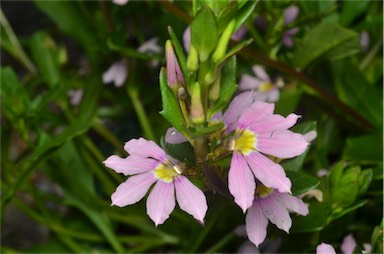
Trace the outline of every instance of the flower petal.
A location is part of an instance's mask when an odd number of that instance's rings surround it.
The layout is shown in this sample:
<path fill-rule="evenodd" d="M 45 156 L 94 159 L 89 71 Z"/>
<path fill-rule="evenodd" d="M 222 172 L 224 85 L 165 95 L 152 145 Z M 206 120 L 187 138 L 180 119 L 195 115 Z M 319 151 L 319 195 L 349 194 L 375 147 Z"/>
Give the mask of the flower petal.
<path fill-rule="evenodd" d="M 245 158 L 249 165 L 252 171 L 255 176 L 261 183 L 267 187 L 276 189 L 281 192 L 290 192 L 291 186 L 291 181 L 286 175 L 284 169 L 280 165 L 275 163 L 268 158 L 258 152 L 254 152 L 245 157 Z"/>
<path fill-rule="evenodd" d="M 137 50 L 138 52 L 143 53 L 160 53 L 162 49 L 161 48 L 158 44 L 158 38 L 156 37 L 154 37 L 149 40 L 145 42 L 141 45 L 140 46 Z"/>
<path fill-rule="evenodd" d="M 156 226 L 160 224 L 164 223 L 165 220 L 169 218 L 169 216 L 174 209 L 175 205 L 174 186 L 173 182 L 167 183 L 162 181 L 158 181 L 155 185 L 147 199 L 147 212 L 148 216 L 152 219 Z"/>
<path fill-rule="evenodd" d="M 263 133 L 257 136 L 257 150 L 264 153 L 280 158 L 291 158 L 299 155 L 305 152 L 307 148 L 308 144 L 304 138 L 301 134 L 294 133 L 288 130 L 282 130 L 280 131 L 275 131 L 271 133 Z"/>
<path fill-rule="evenodd" d="M 269 75 L 265 72 L 264 68 L 260 65 L 255 65 L 252 67 L 252 71 L 255 73 L 256 77 L 260 78 L 263 81 L 271 82 L 270 81 Z"/>
<path fill-rule="evenodd" d="M 296 20 L 299 13 L 299 8 L 296 6 L 294 5 L 289 7 L 284 10 L 284 20 L 283 24 L 286 25 L 293 22 L 295 20 Z"/>
<path fill-rule="evenodd" d="M 173 144 L 178 144 L 189 141 L 181 134 L 181 133 L 176 130 L 177 129 L 173 127 L 168 129 L 166 133 L 165 138 L 166 143 Z"/>
<path fill-rule="evenodd" d="M 119 156 L 113 155 L 109 157 L 103 162 L 105 166 L 110 168 L 114 170 L 114 171 L 118 173 L 122 173 L 125 175 L 131 175 L 136 174 L 143 173 L 156 168 L 159 163 L 158 161 L 148 158 L 143 158 L 139 156 L 132 155 L 125 158 L 120 158 Z"/>
<path fill-rule="evenodd" d="M 164 162 L 167 160 L 167 156 L 164 150 L 158 146 L 155 142 L 151 141 L 149 141 L 143 138 L 138 138 L 140 139 L 132 139 L 125 143 L 124 149 L 130 154 L 145 157 L 150 157 L 159 160 L 160 162 Z"/>
<path fill-rule="evenodd" d="M 127 78 L 128 73 L 127 62 L 125 59 L 122 60 L 114 64 L 115 72 L 114 82 L 116 87 L 120 87 L 123 85 Z"/>
<path fill-rule="evenodd" d="M 245 74 L 243 76 L 242 74 L 239 84 L 239 90 L 245 91 L 248 90 L 257 89 L 255 88 L 259 87 L 261 81 L 258 78 Z"/>
<path fill-rule="evenodd" d="M 258 200 L 255 200 L 253 204 L 246 214 L 246 229 L 249 240 L 255 244 L 257 246 L 262 243 L 265 239 L 267 234 L 268 219 L 267 218 L 262 211 L 260 204 Z"/>
<path fill-rule="evenodd" d="M 245 109 L 243 113 L 241 115 L 238 122 L 238 126 L 240 129 L 244 129 L 251 125 L 253 122 L 262 121 L 272 115 L 274 110 L 274 104 L 260 101 L 255 101 L 252 105 Z"/>
<path fill-rule="evenodd" d="M 190 26 L 188 26 L 184 32 L 183 35 L 183 41 L 184 47 L 187 52 L 189 52 L 190 48 L 191 38 Z"/>
<path fill-rule="evenodd" d="M 343 241 L 340 248 L 343 253 L 344 254 L 352 254 L 354 249 L 355 249 L 356 245 L 357 245 L 355 240 L 352 234 L 348 234 L 347 236 L 343 238 Z"/>
<path fill-rule="evenodd" d="M 253 132 L 258 133 L 271 132 L 277 130 L 286 130 L 295 125 L 297 121 L 300 116 L 297 115 L 292 113 L 293 114 L 288 115 L 286 118 L 280 115 L 276 114 L 274 114 L 270 116 L 262 121 L 256 121 L 252 122 L 250 128 Z"/>
<path fill-rule="evenodd" d="M 292 225 L 292 221 L 289 214 L 288 210 L 276 200 L 275 200 L 273 195 L 270 195 L 265 198 L 260 198 L 259 201 L 261 205 L 264 215 L 274 224 L 280 229 L 281 229 L 289 233 L 289 229 L 290 229 Z"/>
<path fill-rule="evenodd" d="M 329 244 L 323 243 L 321 243 L 321 244 L 317 246 L 316 250 L 316 254 L 336 254 L 336 252 L 334 248 Z"/>
<path fill-rule="evenodd" d="M 233 99 L 229 105 L 228 108 L 223 115 L 223 120 L 226 125 L 227 125 L 227 129 L 226 131 L 227 133 L 231 132 L 234 128 L 234 124 L 238 121 L 241 115 L 245 108 L 252 104 L 253 100 L 253 91 L 247 91 L 249 92 L 244 92 L 240 94 L 233 98 Z"/>
<path fill-rule="evenodd" d="M 231 164 L 228 176 L 228 187 L 232 195 L 235 199 L 235 203 L 241 207 L 244 213 L 245 213 L 247 209 L 251 206 L 254 198 L 255 188 L 256 186 L 254 177 L 247 163 L 242 155 L 238 153 L 233 153 Z"/>
<path fill-rule="evenodd" d="M 198 220 L 202 223 L 204 223 L 204 218 L 206 214 L 208 208 L 206 198 L 203 192 L 189 181 L 185 176 L 180 175 L 174 179 L 174 182 L 176 190 L 176 195 L 177 201 L 181 209 L 188 213 Z"/>
<path fill-rule="evenodd" d="M 141 200 L 147 192 L 150 187 L 153 183 L 157 181 L 152 172 L 141 174 L 130 177 L 123 183 L 118 186 L 116 190 L 111 197 L 112 201 L 112 205 L 115 205 L 121 207 L 133 204 Z"/>
<path fill-rule="evenodd" d="M 309 212 L 308 208 L 304 202 L 300 199 L 287 193 L 281 193 L 277 191 L 276 191 L 271 194 L 277 202 L 279 202 L 290 211 L 292 211 L 296 213 L 304 216 L 308 214 Z"/>

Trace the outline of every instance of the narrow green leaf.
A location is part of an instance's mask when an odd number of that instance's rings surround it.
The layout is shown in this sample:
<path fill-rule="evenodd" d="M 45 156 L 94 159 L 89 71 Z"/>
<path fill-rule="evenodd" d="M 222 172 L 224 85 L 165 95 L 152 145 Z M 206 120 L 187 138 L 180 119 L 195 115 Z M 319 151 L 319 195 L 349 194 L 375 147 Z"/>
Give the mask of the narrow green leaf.
<path fill-rule="evenodd" d="M 289 177 L 292 183 L 292 186 L 291 191 L 294 196 L 301 194 L 315 188 L 315 187 L 319 185 L 319 181 L 316 177 L 300 172 L 290 171 L 286 171 L 287 176 Z"/>
<path fill-rule="evenodd" d="M 31 51 L 33 58 L 37 64 L 38 68 L 46 82 L 52 87 L 56 86 L 60 81 L 59 58 L 58 50 L 55 44 L 48 34 L 44 32 L 38 32 L 33 35 L 31 39 L 30 44 Z"/>
<path fill-rule="evenodd" d="M 243 24 L 253 11 L 256 6 L 256 5 L 258 2 L 258 0 L 254 0 L 256 1 L 247 1 L 236 13 L 236 17 L 235 15 L 236 21 L 236 23 L 234 31 L 235 31 Z"/>
<path fill-rule="evenodd" d="M 316 60 L 328 53 L 332 50 L 336 50 L 337 47 L 344 47 L 345 43 L 349 43 L 349 41 L 357 38 L 357 33 L 354 32 L 343 27 L 336 23 L 321 23 L 315 27 L 307 32 L 302 40 L 298 42 L 295 48 L 292 62 L 295 67 L 303 69 Z M 356 47 L 352 47 L 354 48 L 349 48 L 349 52 L 341 51 L 344 56 L 350 54 L 357 53 Z M 330 57 L 336 57 L 334 54 Z"/>
<path fill-rule="evenodd" d="M 191 42 L 198 52 L 199 56 L 201 62 L 205 62 L 208 58 L 210 54 L 216 47 L 219 37 L 215 16 L 214 15 L 210 8 L 206 7 L 199 12 L 191 24 Z"/>
<path fill-rule="evenodd" d="M 208 109 L 208 119 L 210 118 L 216 113 L 223 109 L 230 101 L 237 88 L 236 81 L 236 56 L 233 56 L 225 63 L 222 69 L 220 89 L 220 96 L 217 102 L 212 106 Z"/>
<path fill-rule="evenodd" d="M 166 72 L 164 68 L 162 68 L 160 72 L 160 88 L 161 92 L 163 109 L 160 113 L 167 121 L 181 133 L 186 136 L 185 122 L 182 114 L 177 100 L 171 90 L 168 86 L 167 81 Z"/>
<path fill-rule="evenodd" d="M 76 41 L 80 43 L 86 51 L 93 63 L 98 63 L 100 59 L 100 53 L 97 45 L 99 45 L 96 31 L 94 30 L 84 14 L 81 11 L 76 1 L 53 1 L 35 0 L 36 6 L 50 18 L 51 18 L 62 31 L 68 34 L 73 37 Z"/>

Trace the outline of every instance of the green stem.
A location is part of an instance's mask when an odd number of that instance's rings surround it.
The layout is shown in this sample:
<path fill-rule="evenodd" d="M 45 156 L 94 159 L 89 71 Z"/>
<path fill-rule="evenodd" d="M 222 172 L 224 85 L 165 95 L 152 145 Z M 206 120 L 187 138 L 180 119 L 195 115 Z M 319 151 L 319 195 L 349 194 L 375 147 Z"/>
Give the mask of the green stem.
<path fill-rule="evenodd" d="M 120 153 L 124 154 L 126 153 L 124 149 L 123 148 L 122 142 L 107 128 L 99 121 L 94 121 L 96 122 L 92 125 L 92 129 L 108 142 L 114 146 Z"/>
<path fill-rule="evenodd" d="M 65 245 L 69 249 L 73 252 L 76 253 L 86 253 L 86 252 L 83 248 L 70 238 L 66 236 L 57 235 L 57 236 L 61 243 Z"/>
<path fill-rule="evenodd" d="M 145 137 L 148 139 L 155 140 L 155 136 L 150 124 L 149 120 L 145 112 L 144 106 L 143 105 L 140 99 L 138 94 L 138 90 L 130 84 L 126 84 L 127 89 L 127 93 L 132 103 L 137 116 L 142 129 Z"/>

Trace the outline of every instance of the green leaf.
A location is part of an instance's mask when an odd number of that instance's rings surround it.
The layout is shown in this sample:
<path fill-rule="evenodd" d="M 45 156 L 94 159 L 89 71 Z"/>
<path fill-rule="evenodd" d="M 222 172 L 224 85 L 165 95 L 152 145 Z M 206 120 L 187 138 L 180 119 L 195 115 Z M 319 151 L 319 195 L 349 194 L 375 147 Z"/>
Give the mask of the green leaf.
<path fill-rule="evenodd" d="M 293 217 L 293 221 L 292 225 L 291 232 L 297 233 L 302 232 L 312 232 L 319 231 L 324 228 L 327 224 L 327 219 L 329 212 L 329 208 L 326 203 L 321 203 L 313 201 L 309 201 L 309 213 L 307 216 Z"/>
<path fill-rule="evenodd" d="M 78 5 L 80 3 L 73 1 L 53 1 L 35 0 L 35 3 L 38 8 L 54 21 L 59 28 L 64 32 L 73 37 L 77 42 L 81 44 L 86 51 L 93 63 L 98 63 L 100 59 L 100 53 L 97 45 L 99 45 L 96 31 L 92 27 L 87 18 L 81 10 Z"/>
<path fill-rule="evenodd" d="M 309 145 L 307 149 L 302 155 L 301 153 L 301 155 L 291 159 L 287 160 L 282 163 L 283 168 L 288 171 L 297 171 L 301 170 L 302 167 L 306 156 L 310 147 Z M 291 129 L 292 131 L 298 133 L 305 134 L 311 131 L 316 131 L 317 127 L 317 126 L 316 122 L 306 122 L 295 126 Z"/>
<path fill-rule="evenodd" d="M 208 58 L 210 54 L 216 47 L 219 37 L 215 16 L 214 15 L 210 8 L 206 7 L 200 11 L 194 19 L 191 24 L 191 42 L 198 52 L 199 56 L 201 62 L 205 62 Z"/>
<path fill-rule="evenodd" d="M 371 244 L 372 248 L 371 253 L 383 253 L 383 229 L 384 219 L 382 219 L 380 226 L 377 226 L 375 227 L 371 237 Z"/>
<path fill-rule="evenodd" d="M 185 162 L 187 164 L 192 166 L 196 165 L 194 154 L 194 150 L 192 146 L 191 146 L 189 142 L 185 142 L 178 144 L 172 144 L 166 143 L 164 139 L 161 140 L 161 145 L 166 152 L 168 154 L 181 162 Z"/>
<path fill-rule="evenodd" d="M 359 195 L 363 195 L 367 190 L 370 185 L 371 182 L 373 177 L 373 173 L 372 169 L 367 169 L 362 171 L 358 179 L 359 185 Z"/>
<path fill-rule="evenodd" d="M 289 177 L 292 183 L 292 186 L 291 191 L 294 196 L 304 193 L 314 188 L 319 185 L 319 181 L 317 178 L 307 174 L 300 172 L 290 171 L 286 171 L 287 176 Z"/>
<path fill-rule="evenodd" d="M 226 27 L 232 19 L 236 19 L 236 22 L 234 30 L 235 31 L 241 26 L 250 15 L 254 9 L 258 1 L 242 1 L 244 2 L 236 1 L 231 1 L 227 6 L 226 8 L 222 10 L 217 19 L 218 29 L 219 33 L 221 33 Z"/>
<path fill-rule="evenodd" d="M 221 77 L 220 92 L 220 96 L 218 100 L 213 106 L 208 109 L 208 119 L 210 118 L 216 113 L 223 109 L 230 101 L 237 88 L 236 81 L 236 56 L 233 56 L 225 63 L 221 71 Z"/>
<path fill-rule="evenodd" d="M 342 217 L 343 216 L 365 205 L 369 200 L 362 200 L 349 207 L 340 208 L 336 208 L 332 213 L 329 219 L 329 221 L 332 221 Z"/>
<path fill-rule="evenodd" d="M 341 1 L 342 7 L 340 17 L 340 24 L 346 26 L 350 25 L 351 22 L 360 15 L 364 13 L 366 11 L 368 4 L 369 6 L 369 1 L 343 1 L 342 3 Z"/>
<path fill-rule="evenodd" d="M 168 85 L 167 82 L 166 72 L 164 68 L 162 68 L 160 72 L 160 88 L 161 92 L 163 109 L 160 113 L 166 120 L 182 134 L 185 136 L 188 136 L 185 127 L 185 122 L 179 106 L 178 102 L 175 97 Z"/>
<path fill-rule="evenodd" d="M 383 136 L 380 134 L 373 134 L 371 135 L 367 135 L 356 137 L 348 138 L 347 141 L 346 146 L 343 152 L 343 158 L 347 160 L 356 160 L 366 162 L 381 162 L 383 159 Z"/>
<path fill-rule="evenodd" d="M 358 35 L 353 31 L 347 29 L 343 27 L 336 23 L 321 23 L 315 27 L 307 32 L 302 40 L 298 42 L 295 48 L 293 57 L 292 62 L 295 67 L 303 69 L 316 60 L 317 60 L 329 53 L 333 51 L 333 55 L 327 55 L 333 58 L 337 57 L 336 53 L 338 52 L 344 56 L 352 54 L 357 53 L 359 49 L 358 46 L 348 49 L 348 51 L 339 50 L 338 47 L 343 48 L 347 44 L 345 43 L 350 43 L 350 40 L 356 39 Z"/>
<path fill-rule="evenodd" d="M 336 79 L 334 84 L 338 95 L 341 100 L 352 107 L 371 123 L 381 130 L 382 130 L 383 120 L 383 105 L 382 88 L 369 83 L 365 78 L 362 72 L 348 60 L 341 62 L 337 62 L 332 64 L 333 75 Z"/>
<path fill-rule="evenodd" d="M 221 122 L 214 125 L 203 128 L 200 128 L 196 130 L 196 132 L 191 133 L 191 137 L 195 137 L 200 136 L 205 134 L 209 134 L 219 130 L 223 128 L 225 126 L 224 123 Z"/>
<path fill-rule="evenodd" d="M 54 42 L 47 33 L 43 32 L 38 32 L 33 35 L 31 39 L 30 44 L 31 51 L 33 58 L 37 64 L 38 68 L 46 82 L 52 87 L 58 84 L 60 80 L 59 59 L 59 55 L 58 50 Z"/>

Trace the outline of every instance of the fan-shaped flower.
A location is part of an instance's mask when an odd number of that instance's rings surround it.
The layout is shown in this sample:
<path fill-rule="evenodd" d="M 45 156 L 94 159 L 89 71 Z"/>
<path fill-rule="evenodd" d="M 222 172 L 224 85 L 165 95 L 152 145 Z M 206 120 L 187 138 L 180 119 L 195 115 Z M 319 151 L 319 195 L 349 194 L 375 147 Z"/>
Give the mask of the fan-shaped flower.
<path fill-rule="evenodd" d="M 127 78 L 128 72 L 127 64 L 127 60 L 125 59 L 120 60 L 120 61 L 113 63 L 107 71 L 103 73 L 102 79 L 104 84 L 110 83 L 114 83 L 116 87 L 120 87 L 123 85 Z"/>
<path fill-rule="evenodd" d="M 112 195 L 112 204 L 121 207 L 133 204 L 141 200 L 145 195 L 153 184 L 155 184 L 147 199 L 147 213 L 154 222 L 156 226 L 163 223 L 174 209 L 175 205 L 175 197 L 181 209 L 190 214 L 202 224 L 207 210 L 207 203 L 204 193 L 190 182 L 187 177 L 183 176 L 184 165 L 168 155 L 156 143 L 141 138 L 139 139 L 132 139 L 125 144 L 124 148 L 130 155 L 125 158 L 121 158 L 115 155 L 110 156 L 104 162 L 105 165 L 118 173 L 122 173 L 125 175 L 131 175 L 128 180 L 118 186 L 116 190 Z"/>
<path fill-rule="evenodd" d="M 269 76 L 265 71 L 262 66 L 258 65 L 253 65 L 252 70 L 256 76 L 251 76 L 246 74 L 242 75 L 239 85 L 239 89 L 243 91 L 251 90 L 255 90 L 255 100 L 263 101 L 268 102 L 276 102 L 279 98 L 279 94 L 280 94 L 279 90 L 278 85 L 273 82 L 272 81 Z"/>
<path fill-rule="evenodd" d="M 291 187 L 291 183 L 284 170 L 280 165 L 272 161 L 267 155 L 279 158 L 291 158 L 302 154 L 306 149 L 308 144 L 303 135 L 291 132 L 288 129 L 296 123 L 299 116 L 295 114 L 290 114 L 286 118 L 277 114 L 273 114 L 274 108 L 274 104 L 257 101 L 244 110 L 237 122 L 234 118 L 238 117 L 235 112 L 224 118 L 224 121 L 229 127 L 227 131 L 234 129 L 234 134 L 228 145 L 233 152 L 228 178 L 228 184 L 230 192 L 234 197 L 237 204 L 241 207 L 244 213 L 252 204 L 256 185 L 254 177 L 267 187 L 276 189 L 280 192 L 290 192 Z"/>
<path fill-rule="evenodd" d="M 256 192 L 257 194 L 252 205 L 247 212 L 246 219 L 246 230 L 249 239 L 257 246 L 263 242 L 267 234 L 268 220 L 278 227 L 288 233 L 292 223 L 289 212 L 294 212 L 301 215 L 307 215 L 309 211 L 308 208 L 302 200 L 287 193 L 282 193 L 275 189 L 266 188 L 262 185 L 259 185 Z"/>

